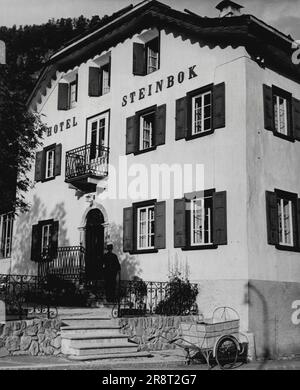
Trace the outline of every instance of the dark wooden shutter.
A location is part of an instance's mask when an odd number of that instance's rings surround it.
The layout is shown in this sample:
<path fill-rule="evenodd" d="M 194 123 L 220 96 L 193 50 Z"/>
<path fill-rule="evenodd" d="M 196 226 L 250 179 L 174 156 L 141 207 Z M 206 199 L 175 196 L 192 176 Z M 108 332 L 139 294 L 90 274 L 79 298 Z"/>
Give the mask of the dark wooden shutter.
<path fill-rule="evenodd" d="M 43 180 L 44 178 L 44 151 L 41 151 L 36 153 L 35 166 L 35 181 L 38 182 Z"/>
<path fill-rule="evenodd" d="M 276 193 L 267 191 L 266 194 L 266 205 L 267 227 L 267 232 L 268 244 L 273 245 L 274 245 L 278 244 L 279 240 L 278 225 L 278 213 L 277 198 Z"/>
<path fill-rule="evenodd" d="M 300 100 L 293 98 L 292 101 L 293 122 L 293 135 L 296 140 L 300 141 Z"/>
<path fill-rule="evenodd" d="M 123 252 L 129 252 L 133 251 L 134 247 L 133 242 L 133 209 L 134 208 L 130 207 L 128 208 L 124 208 L 123 213 Z"/>
<path fill-rule="evenodd" d="M 146 62 L 145 51 L 145 47 L 143 44 L 137 43 L 133 43 L 133 74 L 135 75 L 142 76 L 146 74 Z"/>
<path fill-rule="evenodd" d="M 274 123 L 273 104 L 272 87 L 265 85 L 263 85 L 263 89 L 264 109 L 264 125 L 265 129 L 273 131 L 274 127 Z"/>
<path fill-rule="evenodd" d="M 65 83 L 59 83 L 58 86 L 58 110 L 68 110 L 69 108 L 69 84 Z"/>
<path fill-rule="evenodd" d="M 185 138 L 187 134 L 187 101 L 188 101 L 187 97 L 183 97 L 183 98 L 176 100 L 176 130 L 175 139 L 176 141 Z"/>
<path fill-rule="evenodd" d="M 108 83 L 109 87 L 111 87 L 111 56 L 109 56 L 109 60 L 108 67 L 109 76 Z"/>
<path fill-rule="evenodd" d="M 138 129 L 139 131 L 138 124 L 138 118 L 137 116 L 133 116 L 128 118 L 127 117 L 126 130 L 126 153 L 127 155 L 133 153 L 135 153 L 138 149 Z"/>
<path fill-rule="evenodd" d="M 186 203 L 185 199 L 175 199 L 174 202 L 174 247 L 177 248 L 182 248 L 186 246 Z"/>
<path fill-rule="evenodd" d="M 89 85 L 88 92 L 90 97 L 96 97 L 100 96 L 101 92 L 100 79 L 100 68 L 98 67 L 89 67 Z"/>
<path fill-rule="evenodd" d="M 297 247 L 300 248 L 300 200 L 298 197 L 297 202 Z"/>
<path fill-rule="evenodd" d="M 226 118 L 225 120 L 226 115 L 225 110 L 225 84 L 224 82 L 213 86 L 213 97 L 212 95 L 213 103 L 213 108 L 212 106 L 213 114 L 213 127 L 214 129 L 221 128 L 225 127 L 226 123 Z"/>
<path fill-rule="evenodd" d="M 51 227 L 51 236 L 50 251 L 50 255 L 52 259 L 56 258 L 57 257 L 58 245 L 59 224 L 59 222 L 58 221 L 54 221 Z"/>
<path fill-rule="evenodd" d="M 166 203 L 167 202 L 164 201 L 156 203 L 155 208 L 155 249 L 165 249 L 166 247 Z"/>
<path fill-rule="evenodd" d="M 35 262 L 37 262 L 41 260 L 41 226 L 39 225 L 33 225 L 32 228 L 32 233 L 31 252 L 31 260 Z"/>
<path fill-rule="evenodd" d="M 166 104 L 165 104 L 158 107 L 157 108 L 155 122 L 155 144 L 157 145 L 161 145 L 165 144 L 166 126 Z"/>
<path fill-rule="evenodd" d="M 57 176 L 61 175 L 61 169 L 62 151 L 62 144 L 57 144 L 55 150 L 55 176 Z"/>
<path fill-rule="evenodd" d="M 213 194 L 213 243 L 216 245 L 227 245 L 227 200 L 226 191 L 221 192 L 217 192 Z"/>

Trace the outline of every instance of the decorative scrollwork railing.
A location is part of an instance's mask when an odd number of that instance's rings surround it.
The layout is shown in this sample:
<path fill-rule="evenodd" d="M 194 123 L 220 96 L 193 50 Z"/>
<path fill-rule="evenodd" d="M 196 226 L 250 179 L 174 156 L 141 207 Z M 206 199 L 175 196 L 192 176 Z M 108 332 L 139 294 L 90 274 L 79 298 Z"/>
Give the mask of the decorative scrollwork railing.
<path fill-rule="evenodd" d="M 66 153 L 66 167 L 65 176 L 67 181 L 72 181 L 72 180 L 86 175 L 90 175 L 103 178 L 107 176 L 108 174 L 109 148 L 101 145 L 88 144 L 72 150 L 71 150 Z"/>
<path fill-rule="evenodd" d="M 6 275 L 0 274 L 0 300 L 4 303 L 5 309 L 5 314 L 7 318 L 18 319 L 39 316 L 43 316 L 49 318 L 55 318 L 57 314 L 57 309 L 53 303 L 51 297 L 51 293 L 48 288 L 46 281 L 42 278 L 38 276 L 22 275 Z"/>
<path fill-rule="evenodd" d="M 167 315 L 178 315 L 183 316 L 193 314 L 197 314 L 198 309 L 194 299 L 187 295 L 187 291 L 186 287 L 177 286 L 174 294 L 174 287 L 168 282 L 158 282 L 138 280 L 134 280 L 132 281 L 120 281 L 118 289 L 118 316 L 131 315 L 139 316 L 156 314 Z M 198 290 L 196 284 L 189 284 L 191 290 L 194 291 L 194 296 L 196 297 Z"/>

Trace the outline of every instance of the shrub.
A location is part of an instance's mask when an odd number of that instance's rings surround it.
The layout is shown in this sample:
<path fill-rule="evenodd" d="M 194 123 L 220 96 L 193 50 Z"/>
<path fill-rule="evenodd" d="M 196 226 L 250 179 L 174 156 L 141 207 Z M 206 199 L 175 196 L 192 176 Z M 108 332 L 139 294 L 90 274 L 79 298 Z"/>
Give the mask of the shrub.
<path fill-rule="evenodd" d="M 174 273 L 169 276 L 169 282 L 167 283 L 166 290 L 165 298 L 158 304 L 155 310 L 156 314 L 167 315 L 187 315 L 195 311 L 196 304 L 196 300 L 198 293 L 198 288 L 196 285 L 192 285 L 188 279 L 184 279 L 179 272 Z"/>

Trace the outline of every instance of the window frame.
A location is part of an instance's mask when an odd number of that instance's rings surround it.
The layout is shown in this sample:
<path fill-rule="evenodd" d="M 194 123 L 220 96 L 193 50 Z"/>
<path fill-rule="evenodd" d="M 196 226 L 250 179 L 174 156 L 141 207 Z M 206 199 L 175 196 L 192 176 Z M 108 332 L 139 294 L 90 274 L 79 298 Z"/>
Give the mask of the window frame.
<path fill-rule="evenodd" d="M 160 56 L 161 52 L 160 47 L 161 46 L 160 41 L 160 32 L 159 35 L 157 37 L 153 38 L 145 43 L 145 63 L 146 61 L 145 67 L 146 75 L 148 75 L 152 74 L 156 72 L 160 69 Z M 156 58 L 157 64 L 157 68 L 154 70 L 150 72 L 149 70 L 150 66 L 149 62 L 150 58 L 150 50 L 152 50 L 151 47 L 152 46 L 154 41 L 157 41 L 157 48 L 158 46 L 157 55 L 157 60 Z"/>
<path fill-rule="evenodd" d="M 155 105 L 139 111 L 134 114 L 137 116 L 138 120 L 138 149 L 134 154 L 134 155 L 138 155 L 153 151 L 157 149 L 156 141 L 155 137 L 156 127 L 156 119 L 157 105 Z M 141 119 L 145 116 L 150 115 L 152 112 L 154 115 L 154 124 L 152 130 L 152 146 L 146 149 L 141 149 L 141 141 L 142 143 L 141 136 L 142 130 Z"/>
<path fill-rule="evenodd" d="M 185 138 L 187 141 L 213 134 L 215 130 L 213 127 L 213 90 L 214 84 L 212 83 L 207 85 L 189 92 L 186 94 L 187 100 L 187 130 L 188 128 L 187 134 Z M 193 133 L 193 129 L 194 125 L 193 121 L 194 117 L 194 100 L 199 96 L 207 94 L 209 91 L 211 97 L 210 106 L 211 106 L 210 113 L 210 129 L 202 131 L 198 133 Z M 203 121 L 204 124 L 204 118 Z"/>
<path fill-rule="evenodd" d="M 213 196 L 216 191 L 215 189 L 210 189 L 199 192 L 197 192 L 190 194 L 185 194 L 184 196 L 186 207 L 186 216 L 185 214 L 187 231 L 186 232 L 186 243 L 185 247 L 181 248 L 183 252 L 184 251 L 198 250 L 217 249 L 218 245 L 213 242 L 214 237 L 213 236 L 213 205 L 212 200 Z M 211 198 L 211 216 L 210 233 L 210 237 L 211 243 L 196 244 L 192 244 L 192 217 L 191 202 L 200 199 L 204 198 Z"/>
<path fill-rule="evenodd" d="M 43 167 L 44 171 L 43 174 L 43 178 L 42 182 L 47 182 L 53 180 L 55 180 L 56 176 L 55 174 L 56 156 L 56 148 L 57 144 L 56 143 L 48 146 L 43 149 L 43 153 L 44 153 L 43 157 L 44 161 Z M 53 157 L 54 155 L 53 162 L 53 176 L 48 176 L 47 173 L 48 169 L 47 164 L 48 158 L 47 160 L 48 154 L 51 152 L 53 152 Z"/>
<path fill-rule="evenodd" d="M 287 140 L 291 142 L 295 142 L 293 131 L 292 107 L 292 94 L 276 86 L 272 85 L 272 102 L 273 124 L 273 134 L 277 137 Z M 284 134 L 277 130 L 275 124 L 275 112 L 274 97 L 276 97 L 284 99 L 286 103 L 286 116 L 285 120 L 287 129 L 287 134 Z M 278 120 L 279 118 L 279 112 L 278 114 Z"/>
<path fill-rule="evenodd" d="M 110 93 L 111 89 L 110 81 L 111 73 L 110 61 L 107 62 L 100 66 L 100 75 L 99 73 L 100 81 L 100 96 L 103 96 L 109 93 Z M 107 80 L 107 86 L 106 86 L 108 89 L 105 93 L 104 90 L 105 87 L 104 83 L 104 73 L 106 70 L 108 75 Z"/>
<path fill-rule="evenodd" d="M 55 148 L 51 148 L 45 151 L 45 180 L 48 180 L 54 178 L 55 174 Z M 52 160 L 52 165 L 50 175 L 48 173 L 50 169 L 49 164 L 50 159 L 49 156 L 52 155 L 53 155 Z"/>
<path fill-rule="evenodd" d="M 152 200 L 134 203 L 132 204 L 133 210 L 133 251 L 130 252 L 130 254 L 143 254 L 158 253 L 159 249 L 155 249 L 155 209 L 157 201 L 156 199 Z M 155 208 L 154 209 L 154 217 L 153 221 L 154 225 L 154 230 L 153 234 L 154 240 L 154 246 L 150 248 L 143 249 L 139 249 L 139 245 L 138 244 L 139 238 L 138 234 L 139 230 L 139 226 L 138 211 L 142 209 L 148 208 L 152 207 Z"/>
<path fill-rule="evenodd" d="M 300 250 L 300 244 L 298 241 L 298 229 L 299 229 L 297 221 L 297 204 L 298 194 L 285 191 L 284 191 L 277 189 L 275 189 L 276 198 L 277 202 L 276 203 L 278 208 L 278 200 L 282 199 L 291 202 L 292 208 L 291 223 L 292 221 L 292 233 L 293 245 L 286 244 L 282 243 L 280 243 L 279 230 L 279 212 L 278 215 L 277 225 L 278 229 L 278 242 L 275 246 L 276 248 L 280 250 L 293 251 L 299 252 Z"/>
<path fill-rule="evenodd" d="M 0 260 L 3 260 L 11 258 L 12 253 L 13 231 L 14 219 L 14 215 L 13 211 L 8 213 L 2 214 L 0 216 Z M 4 230 L 4 218 L 7 218 L 6 222 L 5 231 Z"/>
<path fill-rule="evenodd" d="M 76 74 L 76 79 L 74 81 L 70 82 L 69 83 L 69 92 L 68 103 L 69 109 L 72 109 L 76 107 L 77 106 L 78 98 L 78 77 Z M 76 100 L 72 101 L 72 87 L 75 86 L 75 99 Z"/>

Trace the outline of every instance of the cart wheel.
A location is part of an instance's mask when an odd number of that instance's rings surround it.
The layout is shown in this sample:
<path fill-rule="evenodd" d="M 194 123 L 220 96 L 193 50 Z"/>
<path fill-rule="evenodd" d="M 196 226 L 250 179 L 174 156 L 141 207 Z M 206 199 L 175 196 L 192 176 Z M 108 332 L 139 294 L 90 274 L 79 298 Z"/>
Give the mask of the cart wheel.
<path fill-rule="evenodd" d="M 119 317 L 119 314 L 118 305 L 116 305 L 112 308 L 112 312 L 111 315 L 112 313 L 112 318 L 115 319 Z"/>
<path fill-rule="evenodd" d="M 222 338 L 217 342 L 215 355 L 216 361 L 220 368 L 223 369 L 231 369 L 236 363 L 238 355 L 238 346 L 236 341 L 231 337 L 226 337 L 226 336 Z"/>

